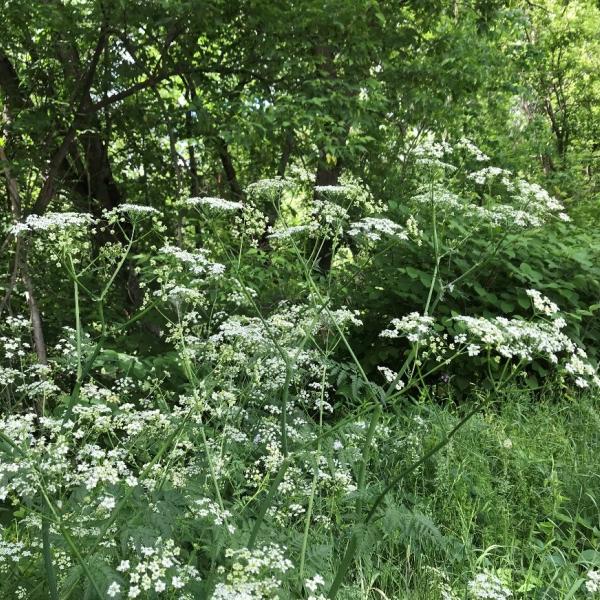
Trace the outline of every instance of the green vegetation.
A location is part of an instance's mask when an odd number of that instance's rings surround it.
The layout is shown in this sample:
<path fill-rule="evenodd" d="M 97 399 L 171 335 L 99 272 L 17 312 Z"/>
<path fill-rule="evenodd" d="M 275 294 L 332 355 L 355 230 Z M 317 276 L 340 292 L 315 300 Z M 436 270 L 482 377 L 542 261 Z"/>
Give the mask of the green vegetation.
<path fill-rule="evenodd" d="M 0 599 L 231 599 L 583 600 L 600 596 L 600 349 L 600 232 L 596 226 L 600 196 L 600 6 L 590 0 L 486 1 L 303 0 L 299 2 L 162 0 L 8 0 L 0 6 L 0 160 L 2 171 L 0 245 Z"/>

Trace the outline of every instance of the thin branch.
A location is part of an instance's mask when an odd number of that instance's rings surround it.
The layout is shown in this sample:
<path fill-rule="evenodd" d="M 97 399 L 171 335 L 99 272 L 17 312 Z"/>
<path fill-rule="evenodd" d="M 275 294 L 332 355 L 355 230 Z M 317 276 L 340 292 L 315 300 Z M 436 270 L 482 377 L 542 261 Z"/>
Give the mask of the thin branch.
<path fill-rule="evenodd" d="M 13 286 L 16 281 L 17 273 L 20 273 L 27 293 L 27 301 L 29 306 L 33 337 L 35 350 L 40 364 L 47 364 L 47 355 L 40 310 L 37 304 L 33 284 L 29 272 L 27 262 L 27 248 L 24 242 L 21 247 L 20 240 L 17 240 L 17 251 L 15 257 L 15 263 L 12 281 Z M 8 188 L 11 201 L 11 210 L 14 221 L 19 222 L 21 219 L 21 203 L 17 183 L 11 173 L 8 161 L 6 155 L 2 146 L 0 146 L 0 161 L 2 161 L 4 174 L 6 178 Z M 10 287 L 5 298 L 7 303 L 12 292 L 12 287 Z"/>

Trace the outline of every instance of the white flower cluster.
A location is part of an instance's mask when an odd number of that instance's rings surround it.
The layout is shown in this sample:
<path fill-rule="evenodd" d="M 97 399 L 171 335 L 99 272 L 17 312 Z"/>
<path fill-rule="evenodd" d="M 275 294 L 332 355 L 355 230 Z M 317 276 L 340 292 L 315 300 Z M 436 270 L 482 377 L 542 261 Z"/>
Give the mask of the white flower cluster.
<path fill-rule="evenodd" d="M 496 575 L 486 572 L 477 574 L 469 583 L 468 588 L 472 597 L 478 600 L 506 600 L 512 596 L 512 592 L 508 589 Z"/>
<path fill-rule="evenodd" d="M 563 319 L 555 319 L 552 323 L 540 322 L 530 322 L 519 319 L 508 319 L 504 317 L 497 317 L 490 319 L 479 317 L 461 316 L 454 319 L 463 324 L 468 332 L 469 338 L 496 352 L 504 358 L 517 358 L 528 362 L 536 358 L 544 358 L 555 364 L 559 364 L 559 356 L 563 357 L 561 365 L 565 372 L 572 376 L 578 387 L 588 387 L 589 383 L 600 387 L 600 380 L 594 368 L 585 360 L 587 356 L 584 350 L 580 348 L 565 334 L 560 330 L 566 325 Z"/>
<path fill-rule="evenodd" d="M 66 212 L 62 213 L 51 212 L 43 215 L 32 214 L 27 217 L 24 222 L 18 223 L 12 227 L 11 232 L 16 235 L 22 232 L 37 231 L 52 231 L 73 228 L 79 228 L 91 225 L 93 223 L 93 219 L 91 215 L 87 213 Z"/>
<path fill-rule="evenodd" d="M 564 206 L 556 199 L 551 196 L 544 188 L 537 184 L 528 182 L 524 180 L 518 180 L 515 187 L 508 185 L 509 189 L 515 189 L 517 193 L 516 198 L 525 206 L 530 210 L 534 210 L 541 213 L 564 211 Z M 569 220 L 568 216 L 564 215 L 561 220 Z"/>
<path fill-rule="evenodd" d="M 116 570 L 123 574 L 123 578 L 128 578 L 125 586 L 126 598 L 136 599 L 143 593 L 153 592 L 157 594 L 167 593 L 171 590 L 181 590 L 192 581 L 200 581 L 199 572 L 194 567 L 187 565 L 182 565 L 179 558 L 180 550 L 171 539 L 164 540 L 158 538 L 154 546 L 132 545 L 132 558 L 121 561 Z M 115 580 L 108 586 L 107 593 L 108 597 L 118 597 L 121 593 L 121 584 Z"/>
<path fill-rule="evenodd" d="M 494 179 L 501 177 L 503 182 L 506 186 L 510 186 L 510 178 L 512 175 L 511 171 L 497 167 L 490 166 L 468 174 L 467 178 L 475 182 L 476 184 L 483 185 Z"/>
<path fill-rule="evenodd" d="M 0 367 L 0 387 L 3 387 L 14 384 L 21 376 L 21 372 L 19 370 L 11 368 Z"/>
<path fill-rule="evenodd" d="M 220 324 L 218 332 L 209 337 L 209 342 L 216 347 L 217 354 L 223 350 L 217 348 L 226 343 L 238 343 L 250 350 L 264 350 L 272 357 L 274 350 L 272 337 L 275 336 L 281 345 L 293 348 L 295 343 L 304 336 L 315 336 L 325 328 L 335 331 L 338 327 L 343 329 L 352 326 L 362 326 L 358 311 L 345 308 L 333 309 L 319 311 L 309 306 L 295 305 L 283 306 L 266 320 L 266 326 L 260 318 L 234 315 Z"/>
<path fill-rule="evenodd" d="M 232 561 L 231 569 L 226 576 L 226 582 L 217 584 L 211 598 L 213 600 L 230 600 L 234 598 L 251 600 L 260 598 L 265 599 L 276 598 L 282 583 L 280 577 L 293 567 L 292 562 L 285 558 L 282 547 L 272 544 L 251 550 L 244 548 L 237 550 L 228 549 L 225 556 Z M 225 569 L 221 567 L 220 572 L 225 574 Z"/>
<path fill-rule="evenodd" d="M 32 347 L 28 342 L 23 341 L 17 337 L 0 336 L 0 341 L 4 350 L 4 357 L 9 360 L 16 358 L 21 358 L 25 357 Z"/>
<path fill-rule="evenodd" d="M 321 595 L 315 596 L 314 594 L 318 592 L 319 588 L 325 585 L 324 578 L 320 574 L 316 574 L 311 578 L 305 580 L 304 585 L 307 590 L 311 593 L 307 600 L 325 600 L 325 596 Z"/>
<path fill-rule="evenodd" d="M 377 368 L 384 378 L 386 383 L 390 384 L 395 382 L 395 389 L 399 391 L 403 388 L 405 384 L 402 380 L 398 378 L 398 373 L 384 366 L 378 366 Z"/>
<path fill-rule="evenodd" d="M 421 141 L 413 150 L 413 155 L 417 157 L 424 157 L 440 159 L 444 157 L 447 154 L 453 154 L 453 147 L 448 143 L 444 141 L 436 142 L 432 136 L 428 136 Z"/>
<path fill-rule="evenodd" d="M 23 559 L 29 558 L 33 555 L 23 542 L 17 541 L 11 541 L 5 538 L 5 532 L 4 528 L 0 527 L 0 573 L 5 574 L 9 572 L 15 568 L 15 565 Z"/>
<path fill-rule="evenodd" d="M 214 263 L 208 260 L 207 256 L 208 251 L 202 249 L 196 252 L 190 252 L 171 245 L 167 245 L 160 249 L 160 254 L 175 258 L 181 263 L 187 266 L 192 274 L 197 275 L 221 275 L 225 270 L 225 266 L 219 263 Z"/>
<path fill-rule="evenodd" d="M 23 394 L 23 396 L 30 399 L 34 399 L 42 397 L 47 397 L 58 393 L 60 390 L 50 377 L 50 369 L 47 365 L 35 364 L 28 367 L 22 371 L 23 381 L 16 389 L 16 392 Z"/>
<path fill-rule="evenodd" d="M 317 323 L 317 327 L 325 326 L 334 331 L 337 327 L 344 328 L 351 326 L 359 327 L 363 325 L 363 322 L 359 319 L 360 312 L 357 310 L 351 310 L 343 306 L 339 309 L 323 311 Z"/>
<path fill-rule="evenodd" d="M 29 329 L 29 320 L 27 317 L 19 315 L 11 316 L 10 315 L 5 318 L 4 325 L 13 331 L 16 331 L 24 329 Z"/>
<path fill-rule="evenodd" d="M 575 346 L 568 337 L 561 332 L 558 326 L 545 323 L 534 323 L 519 319 L 509 319 L 505 317 L 495 317 L 490 319 L 482 317 L 459 316 L 454 319 L 464 325 L 471 339 L 475 339 L 487 347 L 493 348 L 497 353 L 506 358 L 520 358 L 526 360 L 532 360 L 534 356 L 547 355 L 554 364 L 558 361 L 557 354 L 564 351 L 575 352 Z"/>
<path fill-rule="evenodd" d="M 312 207 L 312 216 L 319 224 L 324 231 L 331 232 L 341 231 L 341 225 L 347 221 L 349 217 L 347 209 L 340 205 L 328 200 L 314 200 Z"/>
<path fill-rule="evenodd" d="M 517 206 L 516 208 L 543 221 L 549 214 L 556 214 L 558 218 L 564 221 L 569 221 L 570 219 L 564 212 L 564 206 L 557 199 L 552 197 L 547 191 L 538 184 L 529 182 L 522 179 L 513 182 L 511 172 L 506 170 L 495 167 L 488 167 L 479 171 L 469 174 L 467 177 L 478 184 L 484 184 L 492 179 L 499 178 L 508 191 L 512 193 L 512 197 Z"/>
<path fill-rule="evenodd" d="M 144 220 L 148 218 L 152 221 L 152 226 L 158 233 L 164 233 L 165 227 L 160 220 L 162 213 L 157 209 L 151 206 L 131 203 L 123 203 L 111 209 L 106 209 L 102 211 L 102 217 L 106 224 L 102 225 L 101 230 L 110 229 L 111 235 L 115 235 L 114 225 L 116 224 L 129 222 L 133 224 L 139 224 Z M 101 248 L 107 257 L 115 253 L 119 254 L 122 250 L 119 245 L 111 247 L 110 243 Z"/>
<path fill-rule="evenodd" d="M 423 231 L 419 228 L 418 223 L 414 216 L 411 215 L 406 222 L 406 231 L 409 237 L 415 241 L 418 246 L 422 246 L 422 241 Z"/>
<path fill-rule="evenodd" d="M 433 203 L 438 208 L 454 211 L 468 212 L 472 206 L 464 199 L 439 184 L 435 184 L 433 187 L 429 186 L 420 190 L 420 192 L 412 197 L 412 201 L 418 204 L 428 206 Z"/>
<path fill-rule="evenodd" d="M 253 302 L 252 299 L 257 298 L 257 291 L 250 287 L 242 285 L 238 280 L 235 279 L 231 281 L 233 288 L 227 296 L 227 301 L 239 307 L 242 306 L 252 306 Z"/>
<path fill-rule="evenodd" d="M 25 398 L 32 400 L 57 393 L 59 389 L 52 380 L 52 370 L 50 366 L 37 363 L 28 364 L 27 358 L 32 352 L 31 344 L 25 339 L 30 339 L 30 324 L 28 319 L 20 316 L 7 316 L 4 323 L 10 335 L 0 335 L 0 345 L 4 359 L 13 366 L 0 366 L 0 386 L 15 386 L 14 390 Z"/>
<path fill-rule="evenodd" d="M 235 211 L 243 208 L 243 204 L 240 202 L 231 201 L 216 197 L 191 197 L 185 202 L 188 206 L 195 207 L 205 207 L 212 210 L 229 211 Z"/>
<path fill-rule="evenodd" d="M 583 349 L 577 348 L 575 352 L 570 355 L 564 367 L 566 372 L 573 377 L 576 385 L 581 388 L 585 388 L 589 387 L 590 383 L 596 387 L 600 386 L 600 379 L 597 374 L 596 370 L 587 360 L 587 355 Z"/>
<path fill-rule="evenodd" d="M 270 221 L 268 216 L 260 209 L 256 202 L 247 201 L 242 205 L 242 210 L 237 213 L 233 220 L 233 226 L 231 233 L 234 237 L 243 238 L 253 247 L 258 247 L 260 241 L 263 237 L 268 229 Z"/>
<path fill-rule="evenodd" d="M 572 378 L 577 387 L 584 388 L 592 385 L 600 388 L 600 379 L 594 367 L 588 362 L 586 352 L 575 344 L 562 330 L 567 325 L 564 319 L 555 317 L 551 322 L 543 321 L 531 322 L 516 318 L 510 319 L 503 317 L 490 318 L 466 316 L 457 316 L 452 319 L 464 328 L 464 332 L 456 334 L 451 341 L 447 333 L 442 334 L 436 333 L 435 320 L 431 317 L 414 312 L 400 318 L 392 319 L 390 328 L 381 332 L 380 337 L 393 339 L 403 337 L 414 343 L 419 343 L 421 348 L 420 359 L 432 357 L 438 362 L 448 363 L 452 358 L 447 355 L 450 350 L 456 355 L 465 354 L 471 357 L 478 356 L 484 348 L 495 353 L 497 358 L 514 359 L 526 363 L 539 359 L 547 360 L 558 368 L 558 372 Z M 539 302 L 543 302 L 544 314 L 554 314 L 554 305 L 542 296 Z"/>
<path fill-rule="evenodd" d="M 318 225 L 315 223 L 307 225 L 302 225 L 292 226 L 284 228 L 278 229 L 271 229 L 271 233 L 268 235 L 269 239 L 280 240 L 289 238 L 302 233 L 313 233 L 318 230 Z"/>
<path fill-rule="evenodd" d="M 150 206 L 127 203 L 125 203 L 118 206 L 115 210 L 120 213 L 125 213 L 139 215 L 160 214 L 160 211 Z"/>
<path fill-rule="evenodd" d="M 533 305 L 536 311 L 549 316 L 553 315 L 559 312 L 559 308 L 558 305 L 551 301 L 545 296 L 541 294 L 538 290 L 532 289 L 527 289 L 526 292 L 528 296 L 532 299 Z"/>
<path fill-rule="evenodd" d="M 510 197 L 509 203 L 496 201 L 486 206 L 480 206 L 464 200 L 436 184 L 432 195 L 430 189 L 416 196 L 415 201 L 427 204 L 433 202 L 450 210 L 460 210 L 464 215 L 497 225 L 504 226 L 516 225 L 520 227 L 539 227 L 552 215 L 564 221 L 570 220 L 561 203 L 538 184 L 515 178 L 511 171 L 493 166 L 488 166 L 467 174 L 466 180 L 481 186 L 497 182 L 504 186 L 505 194 Z M 456 170 L 455 166 L 446 163 L 441 160 L 445 155 L 452 154 L 452 148 L 445 142 L 437 143 L 430 135 L 413 151 L 417 164 L 441 167 L 447 170 Z M 468 139 L 462 138 L 455 146 L 465 150 L 478 162 L 485 162 L 490 159 Z"/>
<path fill-rule="evenodd" d="M 591 594 L 595 594 L 595 593 L 600 591 L 600 571 L 594 570 L 588 570 L 585 585 L 586 590 Z"/>
<path fill-rule="evenodd" d="M 496 204 L 493 208 L 475 207 L 471 207 L 471 214 L 482 221 L 498 226 L 507 227 L 515 226 L 521 228 L 533 228 L 542 226 L 546 220 L 535 213 L 519 209 L 507 204 Z"/>
<path fill-rule="evenodd" d="M 472 141 L 467 138 L 462 137 L 456 145 L 458 148 L 462 148 L 472 155 L 475 160 L 479 162 L 485 162 L 491 159 L 477 147 Z"/>
<path fill-rule="evenodd" d="M 38 492 L 41 477 L 48 492 L 85 490 L 109 497 L 116 493 L 113 486 L 134 487 L 141 483 L 150 490 L 156 483 L 154 471 L 147 474 L 140 483 L 138 478 L 143 468 L 131 464 L 130 453 L 143 440 L 168 436 L 182 417 L 181 410 L 168 414 L 155 409 L 142 410 L 131 403 L 123 403 L 117 406 L 108 406 L 102 403 L 106 394 L 91 404 L 82 403 L 74 407 L 70 420 L 49 417 L 37 418 L 33 412 L 0 418 L 0 430 L 22 450 L 19 452 L 9 447 L 3 448 L 0 454 L 0 499 L 12 497 L 24 500 L 31 498 Z M 101 446 L 101 440 L 108 432 L 116 443 L 119 437 L 123 445 L 107 449 Z M 105 399 L 114 404 L 115 400 Z"/>
<path fill-rule="evenodd" d="M 400 240 L 408 240 L 408 234 L 404 227 L 386 218 L 377 218 L 367 217 L 351 224 L 348 233 L 351 236 L 362 236 L 371 241 L 377 241 L 381 240 L 383 236 L 393 237 Z"/>
<path fill-rule="evenodd" d="M 278 197 L 293 186 L 294 182 L 285 178 L 277 177 L 278 178 L 264 179 L 255 182 L 247 186 L 246 191 L 249 196 L 266 198 L 272 200 Z"/>
<path fill-rule="evenodd" d="M 223 509 L 215 502 L 209 498 L 200 498 L 189 502 L 188 516 L 195 519 L 206 519 L 216 526 L 225 525 L 231 535 L 235 532 L 235 527 L 226 522 L 233 517 L 230 511 Z"/>
<path fill-rule="evenodd" d="M 351 194 L 356 193 L 357 189 L 357 186 L 351 185 L 318 185 L 313 189 L 319 194 L 337 199 L 345 199 Z"/>
<path fill-rule="evenodd" d="M 396 318 L 391 321 L 392 328 L 384 330 L 380 333 L 380 337 L 389 338 L 394 338 L 405 337 L 412 342 L 418 342 L 424 340 L 431 334 L 435 322 L 432 317 L 423 315 L 417 312 L 413 312 L 400 318 Z"/>
<path fill-rule="evenodd" d="M 413 149 L 412 154 L 415 158 L 415 164 L 431 167 L 435 167 L 450 171 L 455 171 L 457 167 L 441 159 L 446 155 L 450 155 L 454 152 L 451 145 L 444 141 L 436 142 L 432 136 L 427 136 Z"/>
<path fill-rule="evenodd" d="M 533 202 L 529 196 L 519 195 L 514 195 L 513 200 L 516 205 L 498 202 L 488 206 L 478 206 L 440 185 L 436 185 L 425 188 L 413 197 L 412 201 L 419 205 L 426 206 L 435 205 L 437 209 L 453 214 L 457 213 L 481 223 L 504 227 L 517 227 L 524 228 L 539 227 L 543 225 L 552 213 L 562 209 L 562 205 L 556 205 L 551 202 Z M 565 220 L 566 215 L 559 213 L 558 217 Z M 507 180 L 505 185 L 513 187 L 511 183 Z M 486 172 L 495 168 L 490 167 Z"/>

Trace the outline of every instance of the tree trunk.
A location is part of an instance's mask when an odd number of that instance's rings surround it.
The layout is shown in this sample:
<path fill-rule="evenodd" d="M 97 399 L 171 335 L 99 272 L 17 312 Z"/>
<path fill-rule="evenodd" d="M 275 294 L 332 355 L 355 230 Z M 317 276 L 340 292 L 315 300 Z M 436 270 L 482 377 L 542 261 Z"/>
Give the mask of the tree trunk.
<path fill-rule="evenodd" d="M 315 182 L 315 188 L 319 186 L 333 186 L 338 185 L 342 166 L 339 159 L 333 164 L 328 163 L 324 151 L 322 151 L 317 168 Z M 320 271 L 325 274 L 329 272 L 332 266 L 333 254 L 333 241 L 329 238 L 324 240 L 316 259 L 316 263 Z M 316 200 L 321 198 L 320 192 L 316 188 L 313 195 Z"/>

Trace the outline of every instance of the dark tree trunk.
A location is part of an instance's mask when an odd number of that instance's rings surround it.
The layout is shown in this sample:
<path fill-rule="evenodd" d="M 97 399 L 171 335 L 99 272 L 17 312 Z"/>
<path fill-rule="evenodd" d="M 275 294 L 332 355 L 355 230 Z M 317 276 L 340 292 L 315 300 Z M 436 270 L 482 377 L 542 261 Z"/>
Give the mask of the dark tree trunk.
<path fill-rule="evenodd" d="M 232 196 L 237 200 L 244 200 L 244 193 L 237 179 L 237 175 L 229 149 L 228 144 L 220 137 L 216 137 L 216 147 L 218 155 L 223 167 L 226 181 Z"/>
<path fill-rule="evenodd" d="M 317 168 L 315 182 L 315 186 L 333 186 L 338 185 L 342 167 L 341 162 L 339 159 L 333 164 L 328 163 L 324 151 L 322 151 Z M 329 272 L 331 268 L 333 257 L 333 241 L 329 238 L 324 240 L 317 257 L 316 262 L 318 269 L 325 274 Z M 321 195 L 317 189 L 314 190 L 314 199 L 320 199 Z"/>

